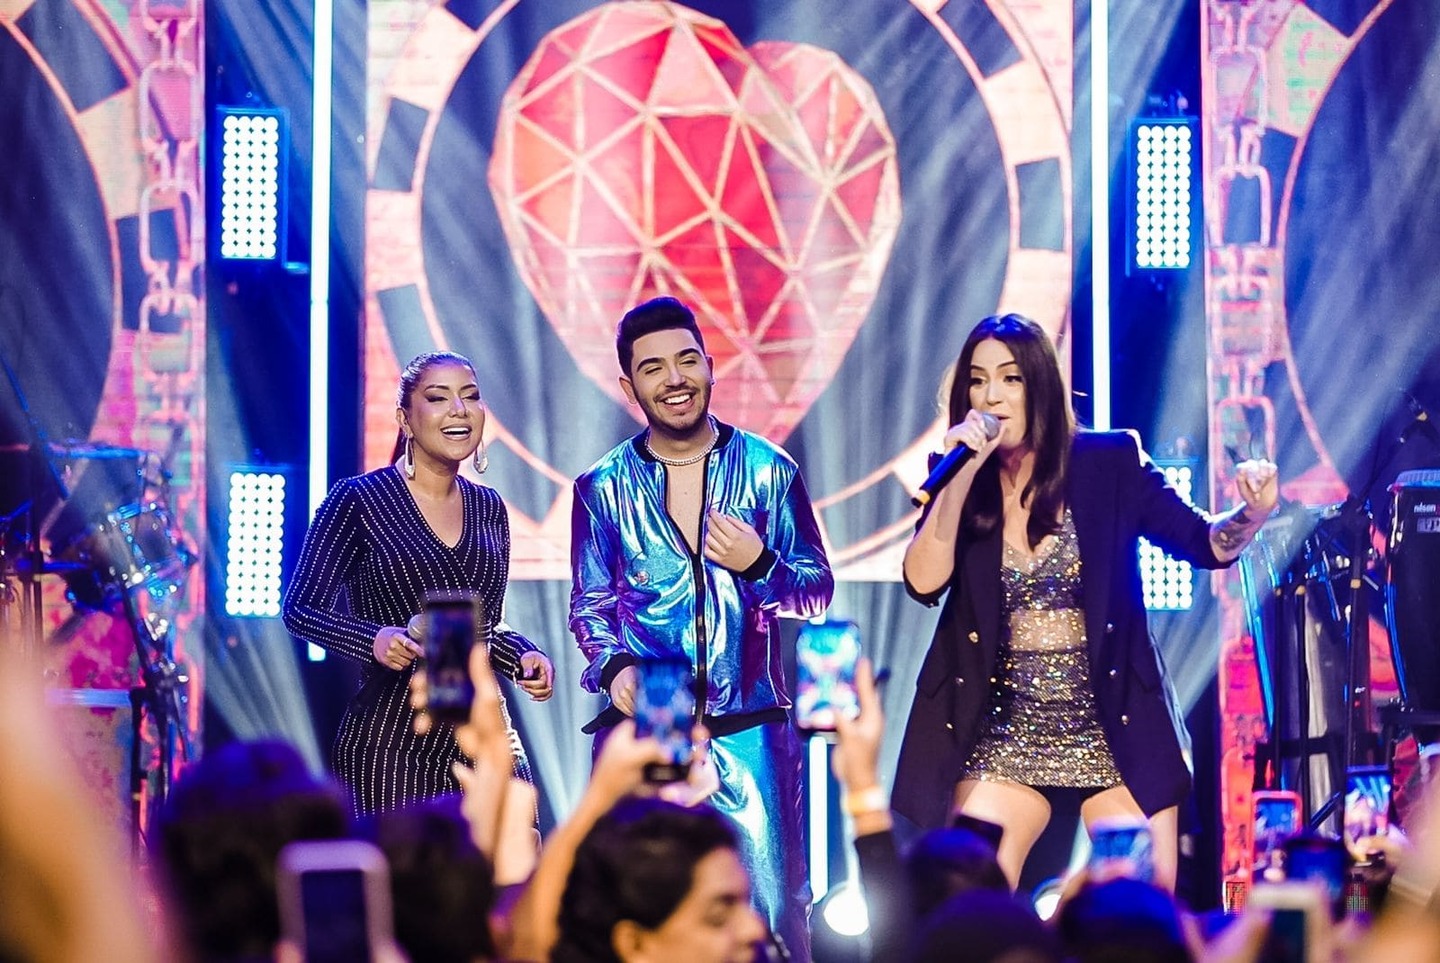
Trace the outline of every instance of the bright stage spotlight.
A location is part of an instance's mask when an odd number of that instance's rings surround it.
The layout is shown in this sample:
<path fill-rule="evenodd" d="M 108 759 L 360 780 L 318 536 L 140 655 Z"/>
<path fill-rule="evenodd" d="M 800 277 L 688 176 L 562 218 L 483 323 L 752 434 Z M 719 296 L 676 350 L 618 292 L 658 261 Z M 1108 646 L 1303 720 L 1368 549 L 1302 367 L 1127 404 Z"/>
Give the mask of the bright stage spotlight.
<path fill-rule="evenodd" d="M 1133 270 L 1184 270 L 1189 268 L 1192 258 L 1195 217 L 1194 204 L 1199 143 L 1195 131 L 1195 121 L 1190 118 L 1145 118 L 1132 123 L 1130 130 L 1128 171 L 1130 186 L 1127 196 L 1128 267 Z"/>
<path fill-rule="evenodd" d="M 287 466 L 234 466 L 229 475 L 230 487 L 224 577 L 225 610 L 228 616 L 247 618 L 277 618 L 281 615 L 289 499 L 287 478 L 293 471 Z M 310 661 L 324 661 L 325 649 L 308 642 L 307 654 Z"/>
<path fill-rule="evenodd" d="M 815 963 L 859 963 L 870 958 L 868 944 L 868 909 L 859 881 L 851 877 L 834 886 L 816 906 L 812 915 L 812 956 Z"/>
<path fill-rule="evenodd" d="M 1050 920 L 1058 909 L 1064 886 L 1064 880 L 1060 877 L 1052 877 L 1039 884 L 1032 893 L 1031 900 L 1037 916 L 1042 920 Z"/>
<path fill-rule="evenodd" d="M 232 617 L 278 617 L 281 605 L 286 503 L 286 479 L 283 473 L 272 468 L 257 469 L 237 467 L 230 472 L 225 575 L 225 612 Z"/>
<path fill-rule="evenodd" d="M 1139 551 L 1144 601 L 1147 609 L 1154 611 L 1182 611 L 1191 609 L 1195 600 L 1195 574 L 1190 563 L 1171 557 L 1157 546 L 1142 538 L 1139 544 Z M 1154 464 L 1164 472 L 1168 482 L 1188 504 L 1193 501 L 1193 488 L 1196 472 L 1196 463 L 1192 460 L 1157 460 Z"/>
<path fill-rule="evenodd" d="M 859 884 L 853 879 L 847 879 L 832 889 L 819 907 L 819 915 L 826 926 L 839 935 L 851 938 L 859 937 L 868 931 L 868 908 Z"/>
<path fill-rule="evenodd" d="M 288 148 L 288 120 L 283 110 L 222 107 L 218 110 L 220 122 L 220 156 L 219 255 L 223 260 L 284 261 L 286 179 Z"/>
<path fill-rule="evenodd" d="M 301 540 L 299 528 L 303 522 L 304 498 L 297 481 L 301 476 L 294 465 L 227 464 L 215 485 L 228 511 L 225 521 L 212 527 L 216 548 L 213 558 L 213 594 L 218 606 L 209 626 L 214 641 L 207 642 L 206 701 L 237 739 L 282 738 L 295 745 L 318 771 L 322 759 L 297 663 L 297 646 L 280 619 L 285 581 Z"/>

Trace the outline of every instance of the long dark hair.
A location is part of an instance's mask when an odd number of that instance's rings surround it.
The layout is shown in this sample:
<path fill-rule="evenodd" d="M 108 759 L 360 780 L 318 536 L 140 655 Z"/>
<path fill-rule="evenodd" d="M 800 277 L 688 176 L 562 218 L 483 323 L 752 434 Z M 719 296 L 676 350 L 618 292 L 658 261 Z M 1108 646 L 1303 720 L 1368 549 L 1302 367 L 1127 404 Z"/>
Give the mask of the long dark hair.
<path fill-rule="evenodd" d="M 466 367 L 475 375 L 474 365 L 468 358 L 458 353 L 446 351 L 434 351 L 420 354 L 411 360 L 402 370 L 397 391 L 397 407 L 409 411 L 411 399 L 426 369 L 435 364 L 456 364 Z M 404 450 L 405 442 L 404 430 L 397 427 L 397 436 L 390 460 L 392 464 L 399 460 Z"/>
<path fill-rule="evenodd" d="M 622 802 L 600 819 L 578 847 L 561 902 L 559 917 L 559 940 L 550 957 L 551 963 L 621 963 L 611 940 L 617 924 L 628 919 L 648 930 L 658 929 L 678 908 L 692 888 L 696 866 L 713 851 L 738 848 L 736 836 L 725 818 L 708 806 L 688 808 L 653 799 L 631 799 Z"/>
<path fill-rule="evenodd" d="M 1057 356 L 1050 338 L 1035 321 L 1015 313 L 983 318 L 968 335 L 952 373 L 948 405 L 949 424 L 961 423 L 970 409 L 969 389 L 970 369 L 975 348 L 985 340 L 996 340 L 1011 350 L 1024 381 L 1027 442 L 1035 454 L 1034 470 L 1020 498 L 1031 507 L 1026 533 L 1032 550 L 1047 535 L 1059 532 L 1070 452 L 1075 426 Z M 962 526 L 974 536 L 989 534 L 1001 521 L 1003 510 L 998 461 L 992 458 L 983 466 L 976 479 L 962 514 Z"/>

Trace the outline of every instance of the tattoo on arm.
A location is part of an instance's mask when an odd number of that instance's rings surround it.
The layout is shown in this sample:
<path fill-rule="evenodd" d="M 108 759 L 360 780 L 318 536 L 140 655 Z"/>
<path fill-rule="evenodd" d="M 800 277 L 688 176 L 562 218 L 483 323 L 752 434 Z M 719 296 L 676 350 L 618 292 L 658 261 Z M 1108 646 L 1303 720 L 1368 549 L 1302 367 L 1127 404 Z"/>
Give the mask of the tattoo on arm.
<path fill-rule="evenodd" d="M 1211 525 L 1211 538 L 1213 546 L 1220 552 L 1228 556 L 1237 554 L 1252 539 L 1263 523 L 1263 519 L 1258 521 L 1250 518 L 1246 513 L 1243 505 L 1232 513 L 1217 520 Z"/>

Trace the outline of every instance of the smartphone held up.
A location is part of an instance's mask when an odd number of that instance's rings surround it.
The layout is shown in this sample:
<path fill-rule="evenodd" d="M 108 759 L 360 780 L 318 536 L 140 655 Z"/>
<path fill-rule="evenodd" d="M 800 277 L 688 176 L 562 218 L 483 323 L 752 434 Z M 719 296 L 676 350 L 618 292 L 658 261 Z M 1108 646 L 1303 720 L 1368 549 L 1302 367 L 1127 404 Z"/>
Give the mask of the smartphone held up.
<path fill-rule="evenodd" d="M 1154 866 L 1153 841 L 1148 822 L 1144 817 L 1112 817 L 1097 820 L 1090 826 L 1091 853 L 1088 866 L 1090 881 L 1099 882 L 1116 878 L 1130 878 L 1152 883 L 1155 877 Z"/>
<path fill-rule="evenodd" d="M 380 850 L 368 843 L 351 840 L 294 842 L 281 850 L 277 870 L 277 889 L 283 937 L 299 951 L 306 963 L 361 963 L 393 957 L 393 921 L 388 864 Z"/>
<path fill-rule="evenodd" d="M 861 652 L 859 630 L 854 622 L 828 620 L 804 624 L 797 637 L 795 718 L 797 727 L 805 733 L 830 733 L 835 731 L 838 717 L 853 718 L 860 712 L 855 673 Z"/>
<path fill-rule="evenodd" d="M 1285 879 L 1284 844 L 1286 840 L 1300 832 L 1304 825 L 1299 794 L 1286 790 L 1256 791 L 1251 794 L 1252 859 L 1251 868 L 1251 879 L 1256 882 L 1263 880 L 1277 882 Z"/>
<path fill-rule="evenodd" d="M 637 738 L 655 738 L 665 751 L 666 761 L 646 765 L 644 773 L 646 780 L 655 783 L 679 782 L 687 778 L 694 751 L 692 732 L 696 722 L 693 669 L 687 660 L 680 659 L 649 658 L 639 662 L 639 682 L 635 702 L 635 725 Z"/>
<path fill-rule="evenodd" d="M 1389 835 L 1393 784 L 1391 774 L 1386 766 L 1354 766 L 1348 772 L 1343 811 L 1344 842 L 1354 858 L 1363 864 L 1370 860 L 1373 840 Z"/>
<path fill-rule="evenodd" d="M 486 622 L 481 601 L 474 593 L 430 593 L 425 599 L 423 612 L 425 663 L 428 695 L 427 706 L 430 715 L 438 721 L 459 724 L 468 720 L 475 693 L 469 672 L 469 657 L 474 646 L 485 641 Z"/>

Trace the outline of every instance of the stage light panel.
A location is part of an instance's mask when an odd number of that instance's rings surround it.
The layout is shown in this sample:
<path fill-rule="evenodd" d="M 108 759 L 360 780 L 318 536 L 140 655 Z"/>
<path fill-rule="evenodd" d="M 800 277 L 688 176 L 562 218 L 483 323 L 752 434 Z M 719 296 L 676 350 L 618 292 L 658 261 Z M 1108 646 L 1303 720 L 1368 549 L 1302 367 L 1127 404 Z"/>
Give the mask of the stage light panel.
<path fill-rule="evenodd" d="M 283 474 L 271 471 L 237 469 L 230 473 L 228 530 L 225 576 L 225 605 L 227 615 L 234 617 L 277 617 L 281 609 L 286 493 L 286 480 Z"/>
<path fill-rule="evenodd" d="M 231 260 L 282 261 L 284 257 L 286 158 L 288 154 L 288 120 L 281 109 L 248 109 L 224 107 L 219 109 L 220 125 L 220 154 L 219 257 Z"/>
<path fill-rule="evenodd" d="M 1139 555 L 1144 603 L 1149 611 L 1182 611 L 1191 609 L 1195 600 L 1195 573 L 1190 563 L 1171 557 L 1157 546 L 1142 538 L 1139 544 Z M 1191 502 L 1197 466 L 1193 461 L 1156 461 L 1156 465 L 1163 471 L 1168 482 L 1186 502 Z"/>
<path fill-rule="evenodd" d="M 1130 267 L 1142 270 L 1183 270 L 1189 267 L 1192 259 L 1194 212 L 1192 204 L 1198 149 L 1193 120 L 1186 118 L 1158 119 L 1150 118 L 1132 124 L 1129 145 L 1130 166 L 1129 231 L 1131 242 Z"/>

